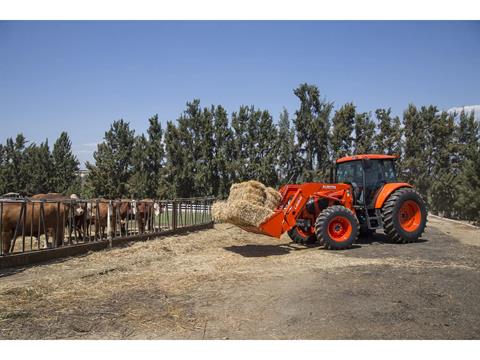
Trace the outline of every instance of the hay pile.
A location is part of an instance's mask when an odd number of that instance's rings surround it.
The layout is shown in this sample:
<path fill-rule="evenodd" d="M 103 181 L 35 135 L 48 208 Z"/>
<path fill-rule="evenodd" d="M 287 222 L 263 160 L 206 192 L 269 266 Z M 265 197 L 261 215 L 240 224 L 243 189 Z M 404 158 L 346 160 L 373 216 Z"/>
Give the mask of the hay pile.
<path fill-rule="evenodd" d="M 275 189 L 268 187 L 257 181 L 252 180 L 246 182 L 238 183 L 231 186 L 229 197 L 226 201 L 219 201 L 213 204 L 212 213 L 214 220 L 218 222 L 226 222 L 241 226 L 258 226 L 273 214 L 273 210 L 278 206 L 281 200 L 281 195 Z"/>

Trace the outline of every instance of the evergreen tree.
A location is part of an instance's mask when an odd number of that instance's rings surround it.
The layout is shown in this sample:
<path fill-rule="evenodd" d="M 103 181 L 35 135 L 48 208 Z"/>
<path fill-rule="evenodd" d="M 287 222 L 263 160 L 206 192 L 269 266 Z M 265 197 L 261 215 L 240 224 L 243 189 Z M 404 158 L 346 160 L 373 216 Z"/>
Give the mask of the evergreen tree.
<path fill-rule="evenodd" d="M 304 83 L 293 91 L 300 101 L 300 107 L 295 113 L 295 117 L 294 122 L 297 136 L 298 148 L 303 159 L 302 172 L 301 181 L 311 181 L 313 180 L 324 181 L 328 179 L 330 163 L 329 148 L 329 141 L 330 115 L 333 104 L 320 99 L 320 93 L 316 86 Z"/>
<path fill-rule="evenodd" d="M 454 205 L 456 216 L 462 219 L 471 220 L 480 225 L 480 127 L 480 123 L 474 119 L 474 113 L 467 114 L 463 111 L 460 115 L 459 124 L 457 128 L 458 160 L 459 173 L 455 183 L 456 197 Z"/>
<path fill-rule="evenodd" d="M 147 185 L 149 174 L 147 169 L 148 165 L 147 153 L 148 143 L 146 138 L 144 134 L 135 137 L 134 145 L 132 152 L 132 173 L 128 181 L 128 192 L 133 198 L 140 199 L 147 197 Z"/>
<path fill-rule="evenodd" d="M 164 165 L 164 160 L 165 154 L 163 140 L 163 132 L 158 119 L 158 115 L 149 118 L 149 127 L 147 130 L 148 140 L 143 134 L 135 138 L 134 148 L 132 154 L 132 175 L 129 180 L 129 191 L 132 196 L 139 198 L 151 198 L 162 197 L 166 195 L 163 181 Z"/>
<path fill-rule="evenodd" d="M 430 185 L 430 177 L 427 166 L 428 157 L 425 150 L 429 140 L 428 131 L 428 125 L 435 115 L 437 109 L 433 107 L 422 107 L 420 111 L 411 103 L 403 114 L 404 138 L 403 158 L 400 169 L 400 178 L 404 181 L 414 185 L 421 194 L 426 198 L 428 189 Z"/>
<path fill-rule="evenodd" d="M 278 160 L 277 158 L 278 166 L 278 172 L 279 184 L 282 185 L 290 182 L 295 183 L 301 174 L 302 173 L 301 160 L 298 155 L 298 150 L 295 141 L 295 129 L 291 126 L 288 111 L 284 108 L 282 113 L 280 115 L 278 126 Z"/>
<path fill-rule="evenodd" d="M 89 171 L 89 175 L 87 178 L 88 186 L 92 188 L 95 196 L 104 196 L 110 198 L 120 198 L 128 195 L 127 184 L 132 172 L 132 155 L 135 139 L 134 130 L 130 130 L 129 123 L 121 119 L 113 123 L 110 128 L 105 134 L 103 142 L 97 145 L 97 149 L 94 153 L 95 165 L 87 162 L 86 166 Z"/>
<path fill-rule="evenodd" d="M 352 149 L 353 139 L 352 135 L 354 127 L 356 111 L 355 105 L 352 103 L 347 103 L 338 110 L 335 113 L 332 121 L 333 127 L 331 139 L 331 147 L 333 159 L 337 159 L 348 155 L 352 153 Z"/>
<path fill-rule="evenodd" d="M 23 169 L 22 173 L 29 173 L 25 186 L 25 193 L 30 194 L 47 193 L 51 191 L 52 187 L 52 180 L 51 175 L 54 171 L 54 166 L 52 156 L 49 149 L 48 140 L 38 145 L 32 144 L 25 149 L 24 156 L 24 160 L 22 163 Z"/>
<path fill-rule="evenodd" d="M 214 109 L 212 109 L 214 116 L 214 159 L 213 157 L 214 175 L 212 182 L 213 194 L 221 198 L 226 198 L 228 195 L 230 187 L 232 183 L 232 175 L 233 147 L 232 140 L 233 136 L 232 131 L 229 126 L 228 116 L 225 110 L 222 106 L 218 106 Z"/>
<path fill-rule="evenodd" d="M 196 183 L 195 192 L 195 196 L 209 196 L 214 194 L 214 188 L 213 186 L 215 174 L 214 153 L 214 147 L 215 145 L 213 123 L 214 119 L 214 108 L 203 108 L 203 110 L 199 111 L 197 119 L 193 119 L 194 141 L 194 154 L 196 170 L 195 183 Z"/>
<path fill-rule="evenodd" d="M 253 158 L 253 162 L 256 166 L 254 173 L 257 179 L 268 186 L 276 186 L 278 182 L 278 178 L 276 170 L 276 162 L 278 150 L 277 149 L 277 141 L 278 137 L 277 133 L 277 129 L 274 124 L 272 117 L 267 110 L 261 112 L 258 124 L 258 134 L 255 146 L 255 157 Z"/>
<path fill-rule="evenodd" d="M 391 108 L 386 109 L 377 109 L 375 112 L 378 124 L 378 132 L 375 138 L 375 147 L 377 152 L 381 154 L 397 155 L 401 156 L 401 144 L 402 134 L 401 123 L 399 117 L 391 118 Z"/>
<path fill-rule="evenodd" d="M 8 138 L 4 147 L 3 148 L 3 158 L 2 175 L 3 189 L 2 193 L 13 192 L 24 193 L 27 189 L 27 184 L 29 181 L 31 173 L 26 165 L 25 167 L 25 154 L 27 141 L 21 133 L 16 136 L 15 140 L 12 138 Z"/>
<path fill-rule="evenodd" d="M 173 122 L 168 121 L 165 133 L 165 150 L 166 154 L 165 181 L 166 188 L 164 189 L 166 197 L 174 198 L 181 190 L 177 179 L 182 168 L 184 168 L 184 154 L 185 150 L 180 142 L 179 131 Z"/>
<path fill-rule="evenodd" d="M 248 180 L 250 175 L 248 170 L 249 162 L 249 152 L 250 154 L 249 145 L 251 144 L 251 140 L 249 140 L 248 124 L 251 116 L 249 107 L 241 106 L 238 112 L 232 112 L 232 121 L 231 121 L 233 132 L 233 154 L 232 169 L 231 173 L 233 178 L 233 182 L 238 182 Z"/>
<path fill-rule="evenodd" d="M 79 161 L 73 153 L 71 147 L 71 142 L 66 132 L 62 132 L 60 136 L 54 144 L 52 152 L 53 164 L 53 175 L 51 179 L 52 190 L 53 192 L 64 193 L 71 192 L 76 185 L 78 175 L 77 175 L 79 168 Z"/>
<path fill-rule="evenodd" d="M 434 116 L 433 120 L 429 125 L 430 132 L 429 137 L 428 154 L 431 165 L 431 185 L 429 189 L 429 202 L 432 210 L 444 216 L 451 217 L 453 208 L 452 205 L 455 201 L 456 197 L 454 183 L 456 172 L 453 168 L 452 155 L 455 151 L 454 136 L 455 129 L 453 115 L 443 112 L 439 115 Z"/>
<path fill-rule="evenodd" d="M 147 179 L 146 196 L 150 198 L 159 197 L 163 197 L 165 194 L 164 180 L 165 152 L 163 140 L 163 131 L 157 115 L 149 119 L 149 127 L 147 131 L 148 136 L 147 151 L 146 149 L 147 157 L 147 173 L 149 174 L 149 178 Z"/>
<path fill-rule="evenodd" d="M 374 150 L 375 126 L 375 122 L 371 118 L 370 113 L 362 113 L 356 114 L 355 119 L 355 154 L 365 154 L 372 153 Z"/>

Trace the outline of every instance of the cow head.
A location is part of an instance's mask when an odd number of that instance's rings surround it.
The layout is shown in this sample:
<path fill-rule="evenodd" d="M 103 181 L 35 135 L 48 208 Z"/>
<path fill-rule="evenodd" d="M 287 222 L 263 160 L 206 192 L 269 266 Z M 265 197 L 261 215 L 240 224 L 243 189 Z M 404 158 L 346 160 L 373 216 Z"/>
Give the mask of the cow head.
<path fill-rule="evenodd" d="M 83 215 L 85 210 L 83 205 L 80 203 L 75 202 L 73 206 L 74 217 L 75 216 L 81 216 Z M 72 194 L 71 196 L 70 194 L 70 199 L 75 200 L 79 200 L 79 198 L 76 194 Z"/>

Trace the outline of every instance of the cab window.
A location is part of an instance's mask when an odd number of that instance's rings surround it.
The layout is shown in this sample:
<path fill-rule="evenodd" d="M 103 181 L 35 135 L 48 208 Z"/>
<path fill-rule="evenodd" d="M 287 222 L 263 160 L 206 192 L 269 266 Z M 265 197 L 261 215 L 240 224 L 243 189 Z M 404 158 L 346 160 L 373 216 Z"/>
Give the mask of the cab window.
<path fill-rule="evenodd" d="M 358 161 L 352 161 L 338 164 L 336 171 L 336 178 L 335 183 L 347 183 L 361 185 L 363 184 L 363 172 L 362 163 L 359 159 Z"/>

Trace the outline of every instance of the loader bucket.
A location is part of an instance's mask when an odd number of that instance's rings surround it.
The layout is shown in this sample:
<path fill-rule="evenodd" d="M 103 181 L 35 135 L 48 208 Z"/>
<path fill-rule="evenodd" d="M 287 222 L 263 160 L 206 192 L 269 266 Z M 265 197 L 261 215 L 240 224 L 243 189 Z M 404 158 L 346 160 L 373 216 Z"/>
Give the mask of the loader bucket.
<path fill-rule="evenodd" d="M 282 210 L 276 210 L 274 214 L 268 218 L 262 223 L 258 227 L 250 226 L 238 226 L 246 231 L 263 235 L 280 238 L 280 237 L 284 231 L 282 226 L 286 225 L 284 221 L 284 214 Z"/>

